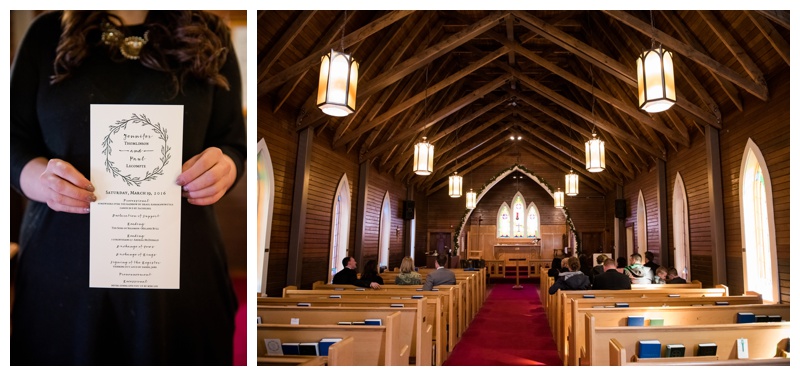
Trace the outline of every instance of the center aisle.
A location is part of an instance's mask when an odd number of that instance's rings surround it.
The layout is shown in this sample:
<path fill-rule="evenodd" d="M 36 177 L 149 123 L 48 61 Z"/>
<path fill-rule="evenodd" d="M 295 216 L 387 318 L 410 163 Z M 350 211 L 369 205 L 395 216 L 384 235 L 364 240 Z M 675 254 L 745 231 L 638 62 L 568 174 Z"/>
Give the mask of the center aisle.
<path fill-rule="evenodd" d="M 446 366 L 531 366 L 536 365 L 559 366 L 563 364 L 559 357 L 538 292 L 538 284 L 525 284 L 523 289 L 519 290 L 512 289 L 513 284 L 494 284 L 484 304 L 444 364 Z"/>

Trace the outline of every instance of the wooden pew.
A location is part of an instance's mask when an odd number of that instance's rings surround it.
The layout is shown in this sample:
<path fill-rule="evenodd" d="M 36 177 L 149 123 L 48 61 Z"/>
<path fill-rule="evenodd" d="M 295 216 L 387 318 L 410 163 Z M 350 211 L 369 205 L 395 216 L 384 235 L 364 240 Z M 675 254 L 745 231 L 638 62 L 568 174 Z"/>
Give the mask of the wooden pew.
<path fill-rule="evenodd" d="M 466 329 L 466 316 L 463 295 L 465 292 L 465 283 L 457 281 L 458 285 L 442 285 L 434 286 L 433 291 L 443 292 L 444 290 L 452 300 L 452 324 L 448 322 L 448 330 L 455 334 L 455 341 L 450 349 L 457 343 Z M 323 291 L 331 291 L 333 295 L 337 291 L 356 291 L 361 292 L 376 291 L 405 293 L 409 293 L 416 296 L 420 292 L 424 292 L 422 286 L 400 285 L 383 285 L 381 290 L 372 290 L 350 285 L 334 285 L 326 284 L 321 281 L 317 281 L 312 285 L 312 289 Z"/>
<path fill-rule="evenodd" d="M 266 353 L 264 338 L 279 338 L 283 342 L 315 342 L 328 337 L 353 337 L 355 345 L 353 351 L 354 365 L 367 365 L 376 366 L 380 365 L 393 366 L 409 365 L 410 347 L 401 345 L 400 326 L 400 312 L 395 312 L 385 317 L 381 326 L 371 325 L 357 326 L 325 325 L 257 324 L 258 351 L 262 354 Z"/>
<path fill-rule="evenodd" d="M 727 324 L 736 323 L 736 312 L 751 312 L 755 314 L 774 315 L 780 315 L 784 321 L 790 321 L 790 309 L 788 304 L 756 304 L 736 304 L 725 306 L 690 306 L 649 307 L 615 308 L 578 308 L 577 304 L 573 308 L 573 321 L 575 325 L 570 326 L 568 340 L 568 365 L 580 365 L 579 354 L 586 352 L 586 344 L 585 325 L 580 325 L 585 315 L 591 313 L 595 318 L 595 327 L 627 326 L 627 316 L 643 316 L 648 320 L 655 317 L 664 319 L 664 326 L 683 325 L 696 325 Z"/>
<path fill-rule="evenodd" d="M 322 365 L 333 366 L 354 366 L 354 341 L 353 337 L 347 337 L 330 346 L 328 350 L 328 356 L 310 356 L 294 355 L 272 356 L 257 356 L 257 366 L 318 366 Z"/>
<path fill-rule="evenodd" d="M 454 289 L 442 289 L 439 291 L 387 291 L 383 290 L 345 291 L 311 290 L 298 290 L 293 286 L 288 286 L 283 291 L 284 297 L 291 297 L 313 299 L 330 299 L 331 296 L 340 296 L 344 298 L 383 299 L 391 298 L 400 299 L 412 299 L 413 296 L 434 297 L 438 297 L 442 299 L 441 307 L 442 319 L 436 322 L 442 324 L 435 326 L 435 330 L 434 337 L 436 341 L 437 350 L 440 350 L 447 354 L 451 351 L 457 342 L 458 335 L 457 333 L 456 312 L 454 304 L 455 300 L 454 293 L 458 291 Z"/>
<path fill-rule="evenodd" d="M 412 333 L 403 332 L 401 336 L 410 336 L 412 345 L 410 357 L 415 357 L 415 365 L 442 365 L 447 355 L 445 346 L 437 346 L 434 353 L 432 348 L 437 330 L 442 337 L 446 337 L 446 330 L 442 314 L 442 299 L 438 298 L 404 299 L 400 302 L 396 299 L 365 299 L 361 298 L 353 299 L 342 298 L 338 299 L 317 298 L 311 299 L 307 297 L 301 298 L 274 298 L 259 297 L 257 301 L 257 311 L 262 307 L 300 307 L 298 305 L 314 307 L 347 307 L 371 310 L 382 310 L 387 309 L 397 311 L 404 311 L 411 310 L 422 313 L 422 318 L 417 321 Z M 352 319 L 336 321 L 353 321 Z M 399 303 L 403 307 L 396 307 Z"/>
<path fill-rule="evenodd" d="M 718 356 L 713 356 L 666 358 L 660 358 L 640 359 L 634 355 L 630 358 L 627 354 L 627 351 L 618 340 L 612 338 L 609 344 L 610 360 L 610 366 L 667 366 L 671 365 L 684 366 L 790 366 L 790 358 L 786 357 L 735 359 L 720 360 Z"/>
<path fill-rule="evenodd" d="M 418 299 L 413 303 L 409 303 L 409 307 L 323 307 L 319 306 L 311 307 L 285 306 L 257 306 L 257 315 L 262 318 L 262 323 L 274 323 L 281 324 L 290 323 L 293 318 L 299 319 L 301 324 L 320 325 L 331 325 L 340 322 L 363 321 L 367 319 L 382 319 L 393 313 L 398 312 L 402 315 L 399 320 L 400 346 L 410 346 L 409 356 L 415 356 L 415 365 L 431 365 L 432 333 L 432 325 L 422 322 L 425 320 L 424 311 L 427 305 L 426 299 Z M 427 329 L 417 331 L 424 323 Z M 417 353 L 416 349 L 421 349 Z"/>
<path fill-rule="evenodd" d="M 572 323 L 570 314 L 572 301 L 582 299 L 591 299 L 602 305 L 604 300 L 610 298 L 626 298 L 631 300 L 652 297 L 668 297 L 673 294 L 682 297 L 716 296 L 720 297 L 727 296 L 728 290 L 726 286 L 721 285 L 715 288 L 701 289 L 682 286 L 680 287 L 645 290 L 561 290 L 555 293 L 555 303 L 551 311 L 553 316 L 547 318 L 552 322 L 551 326 L 561 358 L 566 362 L 565 354 L 568 350 L 566 342 L 567 330 Z M 592 295 L 596 298 L 584 298 L 585 295 Z"/>
<path fill-rule="evenodd" d="M 463 299 L 470 301 L 467 304 L 467 313 L 466 320 L 467 324 L 472 320 L 485 300 L 486 286 L 486 282 L 485 267 L 477 270 L 449 269 L 455 273 L 457 282 L 462 280 L 466 282 L 466 294 Z M 394 285 L 395 279 L 399 271 L 383 272 L 381 275 L 386 285 Z M 435 269 L 418 269 L 423 283 L 424 283 L 427 273 L 431 272 Z"/>
<path fill-rule="evenodd" d="M 735 358 L 736 350 L 736 340 L 740 338 L 748 338 L 750 358 L 770 358 L 776 355 L 777 346 L 784 339 L 790 337 L 790 322 L 776 322 L 741 324 L 727 324 L 645 327 L 595 327 L 595 317 L 590 313 L 585 315 L 587 352 L 581 355 L 582 359 L 582 365 L 603 366 L 610 366 L 610 354 L 609 344 L 612 339 L 617 339 L 620 347 L 625 349 L 628 354 L 635 354 L 638 340 L 659 340 L 663 346 L 668 344 L 677 343 L 683 344 L 686 348 L 687 356 L 693 356 L 696 346 L 700 343 L 712 342 L 717 344 L 717 356 L 721 359 L 730 359 Z"/>

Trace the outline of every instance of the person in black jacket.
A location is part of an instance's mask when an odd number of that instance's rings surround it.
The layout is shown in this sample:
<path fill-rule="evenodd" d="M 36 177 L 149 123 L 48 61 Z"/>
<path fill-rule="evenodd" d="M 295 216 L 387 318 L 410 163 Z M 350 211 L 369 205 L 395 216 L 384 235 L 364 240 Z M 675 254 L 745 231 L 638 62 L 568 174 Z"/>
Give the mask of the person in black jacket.
<path fill-rule="evenodd" d="M 617 270 L 617 264 L 613 258 L 608 258 L 603 262 L 604 272 L 595 276 L 592 289 L 597 290 L 622 290 L 631 289 L 631 281 L 629 277 Z"/>
<path fill-rule="evenodd" d="M 376 282 L 367 282 L 359 279 L 356 270 L 356 259 L 347 255 L 342 262 L 344 268 L 335 274 L 333 279 L 332 284 L 344 284 L 353 285 L 361 287 L 370 287 L 374 289 L 380 289 L 380 285 Z"/>
<path fill-rule="evenodd" d="M 378 263 L 374 260 L 369 260 L 366 264 L 360 279 L 362 283 L 367 284 L 376 283 L 380 285 L 384 285 L 384 281 L 378 272 Z"/>
<path fill-rule="evenodd" d="M 548 292 L 551 295 L 555 294 L 558 290 L 585 290 L 589 289 L 591 285 L 589 281 L 589 277 L 587 275 L 580 271 L 580 263 L 579 259 L 575 257 L 568 258 L 567 264 L 570 271 L 561 273 L 555 283 L 550 287 Z"/>

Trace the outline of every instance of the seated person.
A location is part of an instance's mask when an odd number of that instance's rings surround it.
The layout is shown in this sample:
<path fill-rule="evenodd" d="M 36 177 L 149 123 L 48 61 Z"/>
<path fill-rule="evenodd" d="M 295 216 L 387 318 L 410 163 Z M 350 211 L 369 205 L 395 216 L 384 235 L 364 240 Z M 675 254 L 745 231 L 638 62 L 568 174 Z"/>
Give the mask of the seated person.
<path fill-rule="evenodd" d="M 557 278 L 559 273 L 561 272 L 561 267 L 562 259 L 557 257 L 554 257 L 552 261 L 550 269 L 548 271 L 548 276 L 551 277 Z"/>
<path fill-rule="evenodd" d="M 675 268 L 671 268 L 668 270 L 667 277 L 667 284 L 680 284 L 687 283 L 687 281 L 679 276 L 677 271 Z"/>
<path fill-rule="evenodd" d="M 377 261 L 373 260 L 369 260 L 366 264 L 362 273 L 360 280 L 363 284 L 367 285 L 371 285 L 372 283 L 376 283 L 380 285 L 384 285 L 384 282 L 378 271 L 378 266 Z"/>
<path fill-rule="evenodd" d="M 595 275 L 593 286 L 592 284 L 592 289 L 597 290 L 627 290 L 631 289 L 631 281 L 629 277 L 618 271 L 616 261 L 612 258 L 607 258 L 603 264 L 604 272 L 596 276 Z"/>
<path fill-rule="evenodd" d="M 580 260 L 576 257 L 571 257 L 567 259 L 567 265 L 570 271 L 561 273 L 555 283 L 550 287 L 548 292 L 551 295 L 555 294 L 558 290 L 586 290 L 590 288 L 589 276 L 580 271 Z"/>
<path fill-rule="evenodd" d="M 624 268 L 624 273 L 630 277 L 633 284 L 652 284 L 654 276 L 652 270 L 642 264 L 642 257 L 639 253 L 635 253 L 630 256 L 630 264 Z"/>
<path fill-rule="evenodd" d="M 624 274 L 624 269 L 628 266 L 627 259 L 623 256 L 619 256 L 616 261 L 617 267 L 617 271 Z"/>
<path fill-rule="evenodd" d="M 667 276 L 668 270 L 667 268 L 663 266 L 659 266 L 656 270 L 655 274 L 656 274 L 654 281 L 655 284 L 665 284 L 667 281 Z"/>
<path fill-rule="evenodd" d="M 423 286 L 423 291 L 432 291 L 434 286 L 443 285 L 455 285 L 456 283 L 455 273 L 452 271 L 445 268 L 445 265 L 447 265 L 448 257 L 447 253 L 440 253 L 437 257 L 435 264 L 436 270 L 427 274 L 426 280 Z"/>
<path fill-rule="evenodd" d="M 414 265 L 413 261 L 410 257 L 406 257 L 401 261 L 400 272 L 396 277 L 395 284 L 400 285 L 417 285 L 422 284 L 421 275 L 414 270 Z"/>
<path fill-rule="evenodd" d="M 599 274 L 603 273 L 604 271 L 604 265 L 603 267 L 604 262 L 608 257 L 604 254 L 600 253 L 596 258 L 596 261 L 597 265 L 595 265 L 592 269 L 590 275 L 589 273 L 590 281 L 593 283 L 595 277 Z"/>
<path fill-rule="evenodd" d="M 342 284 L 353 285 L 361 287 L 370 287 L 374 289 L 380 289 L 380 285 L 374 282 L 366 284 L 363 281 L 359 280 L 356 270 L 356 259 L 347 255 L 342 261 L 344 268 L 335 274 L 331 284 Z"/>

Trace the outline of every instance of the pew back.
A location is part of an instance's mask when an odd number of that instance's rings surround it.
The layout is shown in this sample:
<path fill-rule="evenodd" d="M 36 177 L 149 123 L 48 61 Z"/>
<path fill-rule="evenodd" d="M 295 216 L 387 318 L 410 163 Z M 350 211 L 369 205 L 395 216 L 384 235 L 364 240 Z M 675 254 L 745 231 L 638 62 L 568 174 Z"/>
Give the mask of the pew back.
<path fill-rule="evenodd" d="M 347 337 L 330 346 L 328 350 L 328 356 L 310 356 L 294 355 L 272 356 L 261 356 L 257 357 L 257 365 L 262 366 L 289 366 L 293 365 L 302 366 L 315 366 L 319 365 L 336 366 L 354 366 L 354 341 L 353 337 Z"/>
<path fill-rule="evenodd" d="M 616 339 L 612 339 L 609 344 L 610 358 L 610 366 L 651 366 L 655 365 L 660 366 L 678 365 L 679 366 L 790 366 L 790 359 L 787 357 L 759 358 L 719 360 L 720 359 L 716 356 L 665 358 L 639 359 L 635 356 L 629 357 L 625 348 Z"/>

